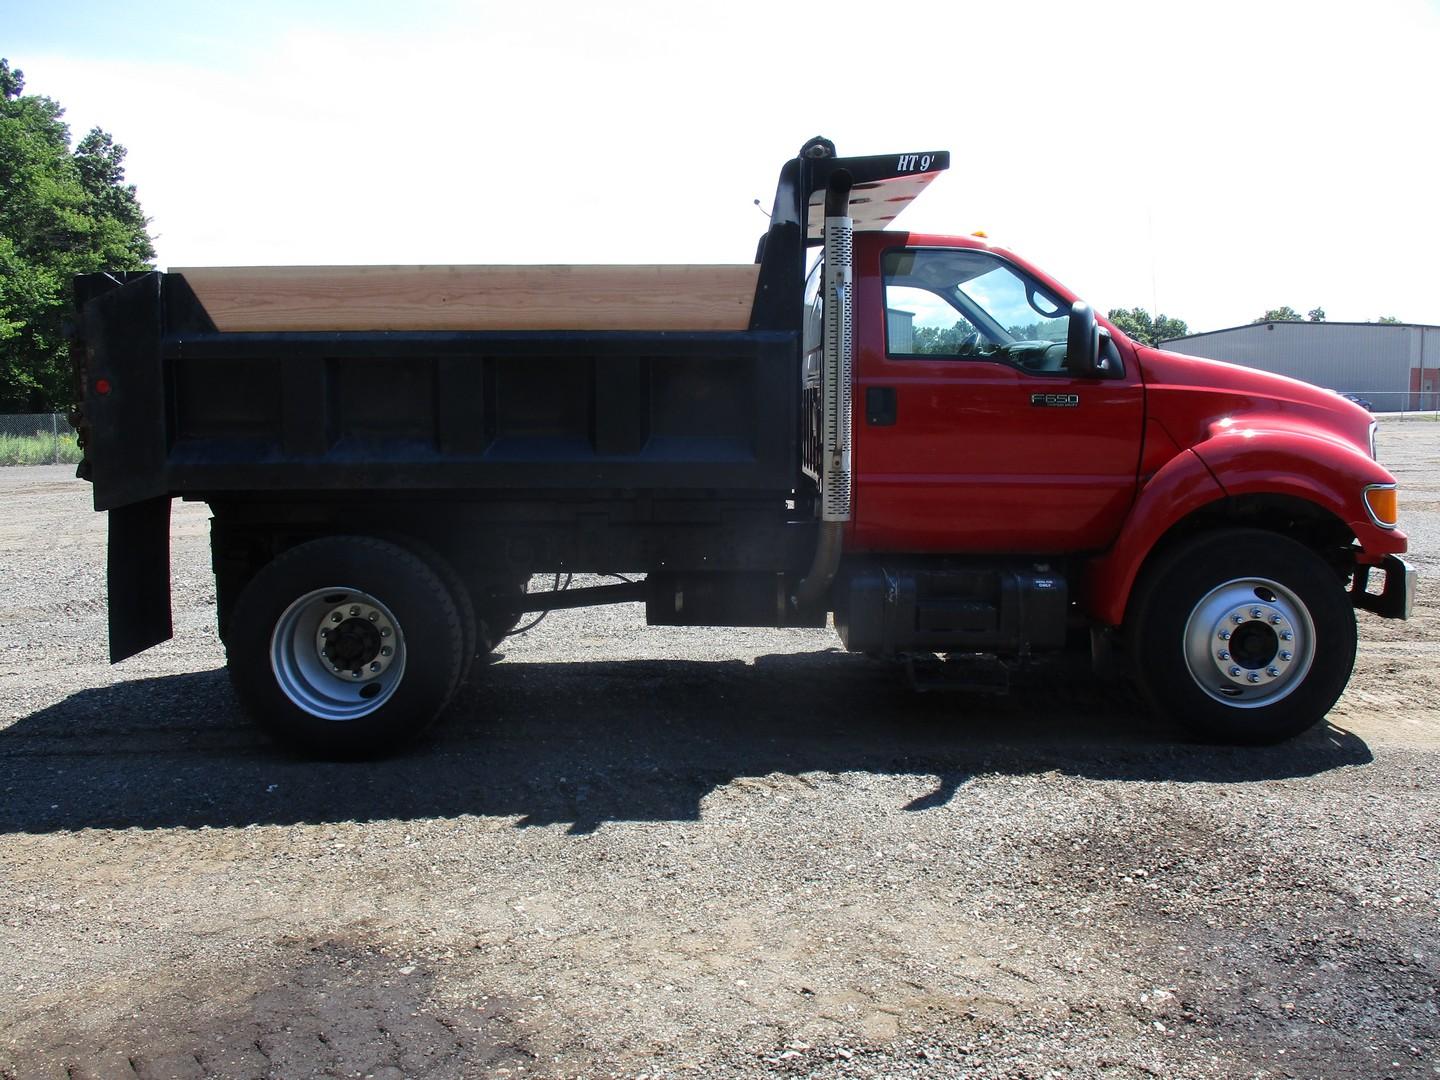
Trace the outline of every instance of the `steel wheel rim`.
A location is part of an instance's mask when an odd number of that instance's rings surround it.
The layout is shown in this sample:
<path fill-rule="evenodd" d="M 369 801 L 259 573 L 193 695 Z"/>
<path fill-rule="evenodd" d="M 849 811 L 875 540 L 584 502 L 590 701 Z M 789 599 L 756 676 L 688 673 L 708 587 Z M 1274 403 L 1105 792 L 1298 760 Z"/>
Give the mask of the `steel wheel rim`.
<path fill-rule="evenodd" d="M 1250 577 L 1230 580 L 1211 590 L 1195 605 L 1187 619 L 1184 632 L 1184 649 L 1187 667 L 1194 682 L 1209 697 L 1232 708 L 1249 709 L 1271 705 L 1289 696 L 1304 682 L 1315 658 L 1315 629 L 1307 607 L 1291 589 L 1271 579 Z"/>
<path fill-rule="evenodd" d="M 391 698 L 403 679 L 406 657 L 404 635 L 397 619 L 382 602 L 362 590 L 340 586 L 313 590 L 294 601 L 277 620 L 270 644 L 271 667 L 280 690 L 292 704 L 317 718 L 334 721 L 353 721 L 377 711 Z"/>

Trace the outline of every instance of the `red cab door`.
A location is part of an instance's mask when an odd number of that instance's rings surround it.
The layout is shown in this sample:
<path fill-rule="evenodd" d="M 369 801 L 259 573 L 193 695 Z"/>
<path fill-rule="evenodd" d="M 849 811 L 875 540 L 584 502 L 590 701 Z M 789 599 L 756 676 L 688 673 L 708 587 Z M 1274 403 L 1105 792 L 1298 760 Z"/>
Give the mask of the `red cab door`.
<path fill-rule="evenodd" d="M 875 232 L 856 236 L 856 382 L 854 408 L 855 495 L 852 548 L 859 551 L 1058 554 L 1103 549 L 1113 541 L 1135 494 L 1143 426 L 1143 388 L 1136 363 L 1123 343 L 1106 341 L 1111 371 L 1104 378 L 1074 376 L 1066 367 L 1065 343 L 1071 296 L 1006 253 L 964 241 Z"/>

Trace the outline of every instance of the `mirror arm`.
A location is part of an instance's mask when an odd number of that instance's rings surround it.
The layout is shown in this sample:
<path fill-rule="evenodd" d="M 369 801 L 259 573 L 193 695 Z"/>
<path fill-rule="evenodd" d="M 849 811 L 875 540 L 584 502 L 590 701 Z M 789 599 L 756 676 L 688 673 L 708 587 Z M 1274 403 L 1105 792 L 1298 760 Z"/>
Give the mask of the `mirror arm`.
<path fill-rule="evenodd" d="M 1067 336 L 1067 363 L 1075 373 L 1084 377 L 1099 377 L 1105 372 L 1101 362 L 1100 341 L 1100 329 L 1093 309 L 1083 301 L 1075 301 L 1071 308 Z"/>

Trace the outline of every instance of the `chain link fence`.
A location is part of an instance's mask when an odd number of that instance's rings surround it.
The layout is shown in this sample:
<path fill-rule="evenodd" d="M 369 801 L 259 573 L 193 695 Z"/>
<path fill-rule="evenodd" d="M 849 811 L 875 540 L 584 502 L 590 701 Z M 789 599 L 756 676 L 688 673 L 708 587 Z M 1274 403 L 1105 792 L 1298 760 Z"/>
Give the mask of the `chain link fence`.
<path fill-rule="evenodd" d="M 34 414 L 0 414 L 0 466 L 4 466 L 77 463 L 80 459 L 75 432 L 71 428 L 66 415 L 58 413 L 38 413 Z"/>

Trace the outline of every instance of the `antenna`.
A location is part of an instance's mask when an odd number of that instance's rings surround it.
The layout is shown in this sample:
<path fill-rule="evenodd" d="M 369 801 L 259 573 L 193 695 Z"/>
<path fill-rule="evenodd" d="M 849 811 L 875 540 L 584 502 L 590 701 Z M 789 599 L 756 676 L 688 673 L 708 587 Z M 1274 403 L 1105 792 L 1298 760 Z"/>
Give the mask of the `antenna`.
<path fill-rule="evenodd" d="M 1147 226 L 1152 299 L 1151 315 L 1153 320 L 1158 321 L 1159 317 L 1158 304 L 1158 288 L 1156 266 L 1156 257 L 1153 204 L 1147 205 Z"/>
<path fill-rule="evenodd" d="M 753 203 L 767 219 L 771 218 L 771 214 L 763 209 L 760 198 L 754 198 Z"/>

